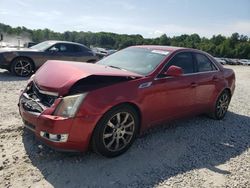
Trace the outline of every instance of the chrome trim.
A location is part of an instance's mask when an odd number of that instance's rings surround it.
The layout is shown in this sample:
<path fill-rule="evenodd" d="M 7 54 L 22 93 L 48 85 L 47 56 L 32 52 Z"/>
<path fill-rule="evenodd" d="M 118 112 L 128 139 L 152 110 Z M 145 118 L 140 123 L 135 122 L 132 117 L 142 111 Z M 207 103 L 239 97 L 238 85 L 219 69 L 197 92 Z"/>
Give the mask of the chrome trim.
<path fill-rule="evenodd" d="M 152 81 L 148 82 L 147 82 L 140 84 L 138 88 L 141 89 L 150 87 L 152 85 Z"/>
<path fill-rule="evenodd" d="M 27 112 L 35 116 L 39 116 L 41 113 L 29 111 L 24 110 L 26 111 L 24 112 Z"/>
<path fill-rule="evenodd" d="M 40 90 L 38 89 L 40 93 L 47 95 L 49 95 L 58 97 L 60 95 L 56 92 L 52 92 Z"/>
<path fill-rule="evenodd" d="M 180 53 L 186 52 L 187 53 L 199 53 L 206 56 L 210 61 L 216 68 L 218 70 L 210 71 L 203 72 L 199 72 L 184 74 L 181 76 L 188 76 L 192 75 L 201 74 L 215 72 L 220 72 L 220 69 L 219 68 L 212 60 L 208 55 L 201 52 L 195 52 L 189 51 L 183 50 L 185 51 L 180 51 L 178 52 L 168 60 L 159 72 L 154 79 L 155 80 L 159 80 L 169 78 L 173 78 L 172 76 L 168 76 L 160 78 L 156 78 L 159 76 L 160 72 L 162 72 L 167 63 L 173 59 L 174 57 Z"/>
<path fill-rule="evenodd" d="M 55 92 L 46 91 L 39 89 L 35 82 L 33 80 L 33 83 L 37 90 L 41 93 L 47 95 L 55 96 L 58 97 L 59 95 L 59 93 Z"/>
<path fill-rule="evenodd" d="M 190 76 L 199 74 L 203 74 L 215 72 L 221 72 L 218 70 L 214 71 L 210 71 L 202 72 L 191 73 L 180 75 L 183 76 Z M 168 76 L 161 78 L 157 78 L 157 77 L 153 79 L 156 80 L 157 80 L 169 78 L 173 78 L 173 76 Z"/>

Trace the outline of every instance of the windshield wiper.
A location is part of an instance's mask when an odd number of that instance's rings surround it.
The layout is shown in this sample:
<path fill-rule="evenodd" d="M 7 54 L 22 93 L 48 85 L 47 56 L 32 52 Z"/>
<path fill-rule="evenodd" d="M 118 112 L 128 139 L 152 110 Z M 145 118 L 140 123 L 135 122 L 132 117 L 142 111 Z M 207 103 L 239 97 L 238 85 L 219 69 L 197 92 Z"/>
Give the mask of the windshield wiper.
<path fill-rule="evenodd" d="M 126 71 L 128 70 L 122 69 L 122 68 L 111 65 L 107 65 L 110 67 L 122 70 Z"/>
<path fill-rule="evenodd" d="M 122 68 L 111 65 L 107 65 L 110 67 L 118 69 L 120 69 Z"/>

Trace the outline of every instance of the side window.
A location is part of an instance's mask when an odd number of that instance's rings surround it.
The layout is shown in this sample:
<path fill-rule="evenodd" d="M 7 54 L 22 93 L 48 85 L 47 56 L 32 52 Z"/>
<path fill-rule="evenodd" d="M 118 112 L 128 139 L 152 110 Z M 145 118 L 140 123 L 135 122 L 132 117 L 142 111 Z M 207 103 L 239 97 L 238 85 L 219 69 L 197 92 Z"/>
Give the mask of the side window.
<path fill-rule="evenodd" d="M 63 44 L 60 44 L 59 47 L 59 51 L 62 52 L 67 52 L 68 50 L 67 46 Z"/>
<path fill-rule="evenodd" d="M 58 52 L 66 52 L 67 50 L 67 49 L 66 45 L 62 44 L 56 44 L 49 50 L 56 50 Z"/>
<path fill-rule="evenodd" d="M 167 63 L 165 69 L 164 67 L 164 71 L 168 71 L 166 70 L 172 65 L 180 67 L 183 69 L 184 74 L 194 73 L 194 64 L 192 54 L 188 52 L 181 52 L 183 53 L 179 53 L 176 55 Z"/>
<path fill-rule="evenodd" d="M 196 53 L 195 56 L 197 63 L 198 72 L 204 72 L 217 70 L 216 69 L 214 65 L 205 55 Z"/>
<path fill-rule="evenodd" d="M 77 53 L 81 52 L 84 52 L 84 48 L 78 45 L 73 45 L 73 52 Z"/>
<path fill-rule="evenodd" d="M 63 44 L 66 48 L 65 52 L 74 53 L 76 53 L 83 52 L 83 48 L 81 46 L 73 44 Z"/>

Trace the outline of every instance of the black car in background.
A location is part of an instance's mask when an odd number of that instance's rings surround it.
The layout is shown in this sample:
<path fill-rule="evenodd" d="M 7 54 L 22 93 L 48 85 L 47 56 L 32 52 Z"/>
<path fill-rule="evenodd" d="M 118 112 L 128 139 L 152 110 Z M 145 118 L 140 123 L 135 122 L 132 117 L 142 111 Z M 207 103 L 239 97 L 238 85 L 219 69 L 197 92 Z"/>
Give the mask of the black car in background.
<path fill-rule="evenodd" d="M 64 60 L 69 61 L 88 62 L 92 63 L 97 61 L 98 59 L 93 51 L 87 47 L 81 44 L 72 42 L 62 41 L 46 41 L 41 43 L 40 43 L 29 48 L 0 48 L 0 68 L 6 69 L 18 76 L 29 76 L 41 66 L 48 60 Z"/>

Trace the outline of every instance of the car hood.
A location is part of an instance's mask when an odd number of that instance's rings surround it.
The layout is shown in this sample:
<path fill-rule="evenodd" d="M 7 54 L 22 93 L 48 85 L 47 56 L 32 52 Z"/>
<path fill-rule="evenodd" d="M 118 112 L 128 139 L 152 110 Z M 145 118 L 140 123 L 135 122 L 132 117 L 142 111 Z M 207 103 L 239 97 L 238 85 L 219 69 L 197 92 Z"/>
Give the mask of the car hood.
<path fill-rule="evenodd" d="M 0 53 L 7 52 L 32 52 L 30 51 L 34 52 L 38 51 L 38 50 L 30 48 L 10 48 L 4 47 L 6 48 L 0 48 Z"/>
<path fill-rule="evenodd" d="M 69 91 L 69 90 L 74 84 L 80 80 L 84 79 L 91 76 L 115 77 L 129 77 L 133 79 L 143 77 L 143 75 L 131 72 L 110 67 L 98 64 L 85 63 L 79 62 L 63 61 L 53 60 L 49 60 L 38 70 L 33 78 L 36 84 L 40 89 L 45 91 L 54 92 L 61 96 L 66 95 Z"/>

